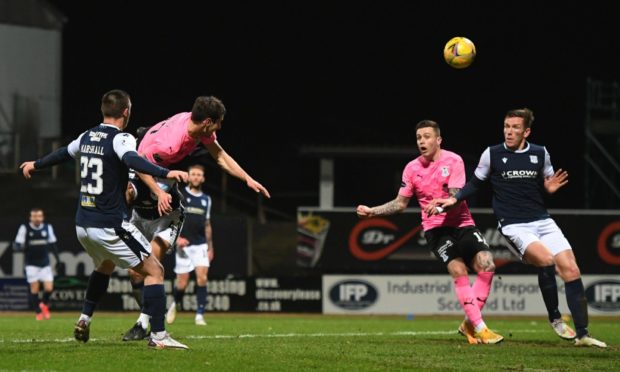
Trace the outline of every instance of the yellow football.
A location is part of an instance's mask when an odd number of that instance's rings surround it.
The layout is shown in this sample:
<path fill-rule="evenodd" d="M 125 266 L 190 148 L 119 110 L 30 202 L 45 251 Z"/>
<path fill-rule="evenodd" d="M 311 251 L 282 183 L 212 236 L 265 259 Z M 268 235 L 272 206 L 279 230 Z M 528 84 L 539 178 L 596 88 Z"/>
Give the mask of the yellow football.
<path fill-rule="evenodd" d="M 471 65 L 476 55 L 476 48 L 473 42 L 465 37 L 454 37 L 447 42 L 444 48 L 444 60 L 452 67 L 458 69 L 462 69 Z"/>

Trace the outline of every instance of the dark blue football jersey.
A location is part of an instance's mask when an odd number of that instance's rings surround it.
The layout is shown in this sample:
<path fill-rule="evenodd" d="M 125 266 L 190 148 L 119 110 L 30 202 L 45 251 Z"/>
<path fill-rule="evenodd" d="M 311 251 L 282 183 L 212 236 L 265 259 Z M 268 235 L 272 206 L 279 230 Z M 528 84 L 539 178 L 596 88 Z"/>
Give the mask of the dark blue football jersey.
<path fill-rule="evenodd" d="M 490 179 L 493 191 L 492 207 L 501 226 L 517 223 L 525 223 L 543 219 L 550 217 L 543 200 L 544 186 L 544 178 L 553 174 L 553 168 L 551 164 L 549 154 L 543 146 L 528 143 L 524 150 L 514 151 L 508 149 L 504 143 L 487 148 L 483 154 L 475 173 L 476 177 L 482 180 Z"/>
<path fill-rule="evenodd" d="M 36 227 L 31 225 L 29 222 L 20 226 L 16 237 L 15 242 L 24 248 L 24 257 L 25 265 L 43 267 L 50 265 L 49 255 L 52 251 L 52 247 L 57 242 L 52 225 L 44 223 Z"/>
<path fill-rule="evenodd" d="M 190 242 L 190 245 L 197 245 L 206 243 L 205 227 L 206 223 L 210 218 L 211 200 L 210 196 L 201 192 L 197 194 L 190 192 L 188 187 L 182 188 L 182 193 L 184 198 L 185 218 L 181 234 L 185 238 Z"/>
<path fill-rule="evenodd" d="M 78 153 L 80 154 L 80 167 L 81 185 L 75 224 L 82 227 L 97 227 L 101 228 L 121 226 L 122 221 L 128 219 L 128 210 L 125 199 L 125 192 L 128 180 L 128 168 L 121 160 L 124 154 L 129 151 L 135 151 L 136 141 L 132 135 L 121 131 L 113 125 L 101 124 L 85 132 L 68 146 L 69 153 L 73 156 Z"/>
<path fill-rule="evenodd" d="M 136 196 L 132 204 L 133 209 L 141 218 L 149 220 L 154 220 L 160 217 L 157 207 L 157 199 L 144 182 L 136 175 L 131 175 L 130 181 L 134 188 Z M 175 182 L 171 185 L 167 181 L 166 183 L 158 182 L 158 185 L 165 191 L 172 195 L 171 208 L 176 209 L 181 208 L 181 199 L 183 198 Z"/>

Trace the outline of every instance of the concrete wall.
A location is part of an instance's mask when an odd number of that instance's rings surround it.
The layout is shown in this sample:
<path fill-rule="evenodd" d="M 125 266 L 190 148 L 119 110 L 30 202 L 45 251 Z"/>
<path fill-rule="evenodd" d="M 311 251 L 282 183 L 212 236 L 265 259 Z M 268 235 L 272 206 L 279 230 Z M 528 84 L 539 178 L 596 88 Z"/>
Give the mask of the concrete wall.
<path fill-rule="evenodd" d="M 53 30 L 4 24 L 0 24 L 0 132 L 15 130 L 19 132 L 24 132 L 18 128 L 12 128 L 18 122 L 20 127 L 27 125 L 27 133 L 38 132 L 38 138 L 48 138 L 59 137 L 61 133 L 61 53 L 62 37 L 61 30 Z"/>

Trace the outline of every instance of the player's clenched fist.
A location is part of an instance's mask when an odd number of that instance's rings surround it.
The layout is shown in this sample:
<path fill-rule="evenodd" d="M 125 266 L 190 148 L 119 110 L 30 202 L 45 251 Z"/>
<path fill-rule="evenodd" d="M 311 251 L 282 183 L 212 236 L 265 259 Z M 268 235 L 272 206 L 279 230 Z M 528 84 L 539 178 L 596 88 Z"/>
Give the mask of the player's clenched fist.
<path fill-rule="evenodd" d="M 363 205 L 359 205 L 356 210 L 356 212 L 359 218 L 368 218 L 372 217 L 372 211 L 370 207 Z"/>

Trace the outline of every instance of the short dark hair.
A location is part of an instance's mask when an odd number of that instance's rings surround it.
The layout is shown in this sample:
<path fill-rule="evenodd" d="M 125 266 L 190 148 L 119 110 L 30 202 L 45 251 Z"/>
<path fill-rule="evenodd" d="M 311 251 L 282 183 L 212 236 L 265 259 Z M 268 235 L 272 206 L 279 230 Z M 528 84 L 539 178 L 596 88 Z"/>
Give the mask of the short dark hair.
<path fill-rule="evenodd" d="M 212 96 L 200 96 L 196 98 L 196 99 L 192 108 L 192 112 L 191 117 L 192 121 L 197 122 L 201 122 L 209 118 L 215 122 L 220 120 L 226 113 L 226 109 L 224 105 L 221 100 L 216 97 Z"/>
<path fill-rule="evenodd" d="M 151 128 L 151 126 L 141 126 L 136 129 L 136 137 L 139 141 L 143 139 L 143 138 L 146 134 Z"/>
<path fill-rule="evenodd" d="M 440 128 L 437 122 L 436 122 L 432 120 L 423 120 L 419 122 L 418 122 L 416 126 L 416 133 L 418 129 L 423 128 L 429 127 L 433 128 L 438 136 L 440 136 Z"/>
<path fill-rule="evenodd" d="M 109 117 L 117 119 L 122 117 L 124 110 L 130 107 L 130 97 L 128 93 L 122 90 L 116 89 L 108 92 L 103 95 L 101 102 L 101 112 L 104 117 Z"/>
<path fill-rule="evenodd" d="M 30 209 L 30 213 L 39 212 L 43 212 L 43 209 L 39 207 L 34 207 Z"/>
<path fill-rule="evenodd" d="M 527 108 L 522 108 L 520 109 L 516 109 L 510 110 L 506 113 L 505 118 L 507 118 L 518 117 L 523 118 L 524 128 L 531 128 L 532 125 L 534 121 L 534 116 L 533 111 Z"/>
<path fill-rule="evenodd" d="M 193 164 L 188 167 L 188 172 L 192 170 L 193 169 L 198 169 L 202 171 L 204 176 L 205 171 L 205 167 L 200 164 Z"/>

